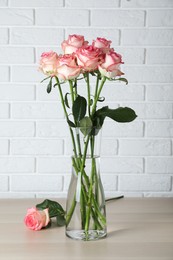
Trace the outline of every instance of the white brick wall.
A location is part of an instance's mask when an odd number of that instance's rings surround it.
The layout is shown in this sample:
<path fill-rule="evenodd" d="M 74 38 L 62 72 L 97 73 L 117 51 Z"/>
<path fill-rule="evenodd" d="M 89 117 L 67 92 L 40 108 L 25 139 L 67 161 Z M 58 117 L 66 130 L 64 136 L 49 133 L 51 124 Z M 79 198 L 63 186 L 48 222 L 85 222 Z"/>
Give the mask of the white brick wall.
<path fill-rule="evenodd" d="M 106 120 L 103 130 L 101 160 L 101 173 L 105 190 L 107 196 L 114 196 L 122 194 L 126 196 L 169 197 L 173 195 L 173 92 L 173 0 L 94 0 L 0 0 L 0 197 L 4 198 L 17 197 L 55 197 L 66 196 L 71 171 L 69 135 L 57 89 L 48 95 L 44 84 L 39 84 L 43 76 L 38 71 L 37 66 L 40 54 L 45 51 L 53 50 L 59 52 L 61 42 L 71 34 L 83 34 L 90 41 L 98 36 L 110 39 L 116 51 L 122 54 L 125 64 L 121 67 L 129 81 L 129 85 L 108 83 L 103 92 L 107 103 L 110 107 L 129 106 L 136 110 L 138 117 L 135 121 L 129 124 L 122 124 L 114 123 L 110 120 Z"/>

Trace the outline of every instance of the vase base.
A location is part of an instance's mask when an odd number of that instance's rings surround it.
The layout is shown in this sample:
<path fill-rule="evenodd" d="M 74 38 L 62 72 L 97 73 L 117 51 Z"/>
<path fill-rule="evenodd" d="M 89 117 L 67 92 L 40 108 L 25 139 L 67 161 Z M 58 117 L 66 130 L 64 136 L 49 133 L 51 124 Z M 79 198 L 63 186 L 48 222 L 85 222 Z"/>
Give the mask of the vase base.
<path fill-rule="evenodd" d="M 98 240 L 106 237 L 107 235 L 106 231 L 104 230 L 91 230 L 87 231 L 83 230 L 72 230 L 70 231 L 66 231 L 66 235 L 70 238 L 75 239 L 73 240 L 78 240 L 89 241 Z"/>

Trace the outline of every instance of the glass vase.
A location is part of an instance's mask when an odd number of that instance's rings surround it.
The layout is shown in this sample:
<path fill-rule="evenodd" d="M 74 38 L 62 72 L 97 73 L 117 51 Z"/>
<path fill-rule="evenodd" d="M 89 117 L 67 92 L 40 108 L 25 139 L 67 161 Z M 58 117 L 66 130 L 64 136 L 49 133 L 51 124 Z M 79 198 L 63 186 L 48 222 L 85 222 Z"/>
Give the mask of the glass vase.
<path fill-rule="evenodd" d="M 107 235 L 106 222 L 106 218 L 105 197 L 100 175 L 100 156 L 101 134 L 101 129 L 80 129 L 76 128 L 72 134 L 74 156 L 72 156 L 72 168 L 71 179 L 68 191 L 66 207 L 66 235 L 73 239 L 89 241 L 92 240 L 97 240 L 103 238 Z"/>

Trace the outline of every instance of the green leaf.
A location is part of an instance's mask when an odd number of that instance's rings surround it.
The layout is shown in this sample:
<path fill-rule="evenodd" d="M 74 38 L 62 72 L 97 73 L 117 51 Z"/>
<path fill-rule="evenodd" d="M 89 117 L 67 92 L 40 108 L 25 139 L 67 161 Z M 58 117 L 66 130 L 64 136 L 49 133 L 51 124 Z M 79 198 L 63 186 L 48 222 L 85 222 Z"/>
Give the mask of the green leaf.
<path fill-rule="evenodd" d="M 92 106 L 93 104 L 93 99 L 90 99 L 90 104 L 88 105 Z"/>
<path fill-rule="evenodd" d="M 128 80 L 125 78 L 118 78 L 119 81 L 122 81 L 126 83 L 126 86 L 128 84 Z"/>
<path fill-rule="evenodd" d="M 65 212 L 61 205 L 58 202 L 46 199 L 47 200 L 45 200 L 41 203 L 36 205 L 36 208 L 39 210 L 43 210 L 47 208 L 49 209 L 49 216 L 50 218 L 55 217 L 58 219 L 59 223 L 63 223 L 63 219 L 65 224 Z"/>
<path fill-rule="evenodd" d="M 45 78 L 39 83 L 41 83 L 50 78 L 52 76 L 49 76 Z"/>
<path fill-rule="evenodd" d="M 60 226 L 65 226 L 66 222 L 65 217 L 64 216 L 60 216 L 60 215 L 56 217 L 57 225 Z"/>
<path fill-rule="evenodd" d="M 53 85 L 54 88 L 60 84 L 56 83 Z"/>
<path fill-rule="evenodd" d="M 116 109 L 109 109 L 107 113 L 107 116 L 112 119 L 118 122 L 123 123 L 134 121 L 137 116 L 134 110 L 130 108 L 126 107 L 122 108 L 124 107 L 120 107 Z"/>
<path fill-rule="evenodd" d="M 68 101 L 68 98 L 67 97 L 69 93 L 66 93 L 65 96 L 64 101 L 67 107 L 70 108 Z"/>
<path fill-rule="evenodd" d="M 100 102 L 104 102 L 105 101 L 105 97 L 99 97 L 98 101 Z"/>
<path fill-rule="evenodd" d="M 92 123 L 92 119 L 91 121 L 90 117 L 87 116 L 85 117 L 81 120 L 79 125 L 80 129 L 80 130 L 84 135 L 85 136 L 89 134 L 91 132 L 93 124 Z"/>
<path fill-rule="evenodd" d="M 78 95 L 78 96 L 75 100 L 73 104 L 72 110 L 74 118 L 77 123 L 79 123 L 79 122 L 83 117 L 84 119 L 85 113 L 86 115 L 86 110 L 87 102 L 85 98 L 81 96 Z"/>
<path fill-rule="evenodd" d="M 67 124 L 68 122 L 69 126 L 75 128 L 76 126 L 71 120 L 67 119 Z"/>
<path fill-rule="evenodd" d="M 126 107 L 120 107 L 116 109 L 109 109 L 108 106 L 106 106 L 96 111 L 95 116 L 94 116 L 96 121 L 97 118 L 97 122 L 99 120 L 100 125 L 102 125 L 104 121 L 105 118 L 108 117 L 114 120 L 115 121 L 122 123 L 130 122 L 134 120 L 137 116 L 134 110 L 130 108 Z"/>
<path fill-rule="evenodd" d="M 51 78 L 48 85 L 47 86 L 47 93 L 50 93 L 52 89 L 52 78 Z"/>

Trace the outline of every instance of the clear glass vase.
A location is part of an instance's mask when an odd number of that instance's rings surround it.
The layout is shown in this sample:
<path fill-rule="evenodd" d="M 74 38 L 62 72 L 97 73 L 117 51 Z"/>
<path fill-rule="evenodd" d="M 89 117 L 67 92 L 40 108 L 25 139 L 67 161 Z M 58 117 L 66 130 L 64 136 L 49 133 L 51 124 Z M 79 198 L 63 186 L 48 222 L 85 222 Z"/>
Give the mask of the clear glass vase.
<path fill-rule="evenodd" d="M 68 191 L 66 207 L 66 235 L 71 238 L 79 240 L 86 240 L 84 241 L 97 240 L 103 238 L 107 235 L 106 222 L 106 216 L 105 199 L 104 192 L 100 176 L 100 155 L 101 133 L 101 129 L 88 129 L 86 132 L 86 128 L 84 129 L 76 129 L 73 133 L 73 150 L 75 150 L 75 156 L 72 156 L 72 170 L 71 179 Z"/>

